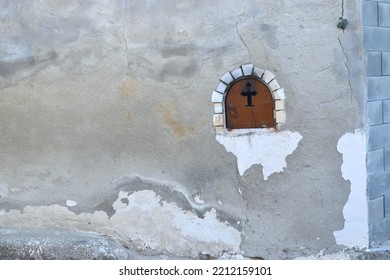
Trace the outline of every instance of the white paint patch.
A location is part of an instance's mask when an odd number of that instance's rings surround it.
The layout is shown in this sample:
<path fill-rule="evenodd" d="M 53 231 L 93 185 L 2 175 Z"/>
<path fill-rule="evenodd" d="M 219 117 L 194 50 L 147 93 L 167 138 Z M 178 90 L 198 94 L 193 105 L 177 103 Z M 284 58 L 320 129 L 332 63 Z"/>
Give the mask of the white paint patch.
<path fill-rule="evenodd" d="M 200 204 L 204 204 L 204 201 L 201 199 L 200 199 L 199 195 L 195 195 L 194 199 L 196 203 Z"/>
<path fill-rule="evenodd" d="M 76 202 L 72 200 L 66 200 L 66 204 L 68 207 L 72 207 L 77 206 L 77 202 Z"/>
<path fill-rule="evenodd" d="M 144 249 L 161 250 L 180 256 L 190 255 L 195 258 L 199 252 L 206 252 L 213 255 L 224 251 L 234 253 L 240 253 L 241 233 L 228 224 L 219 220 L 215 209 L 206 212 L 203 218 L 198 217 L 194 212 L 184 210 L 180 208 L 174 203 L 169 203 L 164 201 L 154 192 L 150 190 L 143 190 L 131 194 L 127 196 L 129 203 L 125 206 L 117 202 L 120 198 L 114 203 L 117 212 L 111 217 L 110 222 L 113 228 L 125 235 L 126 239 L 129 239 L 138 244 L 140 250 Z"/>
<path fill-rule="evenodd" d="M 245 171 L 255 164 L 261 164 L 263 168 L 263 174 L 265 181 L 272 173 L 282 172 L 287 165 L 286 161 L 286 157 L 294 152 L 298 145 L 302 137 L 298 132 L 284 131 L 276 131 L 272 129 L 254 129 L 250 130 L 236 130 L 230 133 L 216 136 L 216 140 L 225 147 L 226 151 L 232 153 L 236 156 L 238 168 L 241 177 Z"/>
<path fill-rule="evenodd" d="M 341 167 L 343 178 L 351 182 L 351 191 L 347 202 L 343 209 L 343 213 L 345 221 L 343 230 L 335 231 L 334 234 L 337 244 L 342 245 L 361 248 L 368 247 L 368 210 L 366 188 L 366 181 L 367 177 L 366 168 L 366 140 L 364 131 L 360 130 L 356 130 L 354 134 L 350 133 L 346 133 L 338 142 L 337 149 L 343 156 L 343 163 Z"/>
<path fill-rule="evenodd" d="M 201 210 L 207 207 L 206 205 L 201 205 L 201 203 L 197 203 L 192 202 L 196 199 L 193 199 L 192 195 L 189 194 L 187 189 L 182 185 L 178 184 L 175 182 L 168 181 L 162 180 L 155 180 L 150 178 L 144 177 L 138 174 L 134 174 L 130 176 L 124 176 L 119 179 L 115 180 L 112 184 L 117 185 L 125 184 L 129 182 L 132 182 L 133 180 L 140 179 L 144 182 L 153 185 L 163 185 L 167 187 L 172 191 L 176 191 L 182 193 L 190 204 L 192 208 L 196 209 Z M 119 196 L 120 194 L 120 198 L 127 198 L 128 193 L 126 192 L 120 191 Z"/>
<path fill-rule="evenodd" d="M 123 202 L 122 201 L 123 198 L 127 198 L 128 194 L 128 192 L 120 191 L 118 195 L 118 199 L 113 203 L 113 208 L 116 212 L 119 208 L 120 209 L 126 208 L 128 204 Z"/>

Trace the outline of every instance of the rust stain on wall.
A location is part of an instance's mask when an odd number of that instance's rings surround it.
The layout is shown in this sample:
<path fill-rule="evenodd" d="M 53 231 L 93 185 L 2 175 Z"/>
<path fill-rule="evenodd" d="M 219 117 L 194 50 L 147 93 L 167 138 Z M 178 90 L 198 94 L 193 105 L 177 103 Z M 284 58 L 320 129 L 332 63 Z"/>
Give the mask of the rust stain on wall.
<path fill-rule="evenodd" d="M 171 102 L 164 102 L 154 108 L 154 111 L 158 113 L 161 121 L 170 131 L 176 139 L 180 139 L 195 131 L 195 125 L 188 125 L 179 117 L 179 113 L 176 109 Z"/>
<path fill-rule="evenodd" d="M 138 99 L 141 95 L 140 83 L 138 80 L 134 79 L 128 79 L 130 80 L 125 80 L 119 87 L 118 89 L 119 95 L 123 103 L 122 113 L 127 120 L 131 122 L 133 115 L 131 111 L 131 106 L 134 106 L 134 100 Z"/>
<path fill-rule="evenodd" d="M 126 109 L 122 109 L 122 112 L 124 116 L 125 116 L 127 120 L 131 121 L 133 116 L 130 110 Z"/>
<path fill-rule="evenodd" d="M 139 97 L 140 93 L 140 84 L 138 80 L 134 79 L 130 79 L 123 82 L 122 83 L 119 87 L 119 94 L 121 98 L 126 100 L 127 101 L 131 100 L 130 99 Z"/>

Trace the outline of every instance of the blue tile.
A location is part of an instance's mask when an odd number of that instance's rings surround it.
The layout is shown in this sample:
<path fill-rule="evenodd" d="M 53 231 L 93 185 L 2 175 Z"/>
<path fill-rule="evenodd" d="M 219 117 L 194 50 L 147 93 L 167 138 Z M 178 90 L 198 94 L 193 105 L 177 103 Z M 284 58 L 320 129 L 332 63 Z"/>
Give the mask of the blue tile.
<path fill-rule="evenodd" d="M 382 64 L 381 62 L 382 68 L 382 75 L 390 75 L 390 52 L 383 52 L 382 55 Z"/>
<path fill-rule="evenodd" d="M 382 219 L 385 218 L 385 205 L 384 196 L 380 196 L 380 197 L 370 200 L 368 204 L 369 206 L 369 219 L 371 223 L 373 223 Z"/>
<path fill-rule="evenodd" d="M 369 129 L 368 150 L 371 151 L 376 150 L 382 148 L 390 147 L 390 124 L 380 124 L 382 125 L 371 126 L 367 129 Z"/>
<path fill-rule="evenodd" d="M 378 3 L 378 16 L 379 26 L 390 27 L 390 4 L 388 3 L 380 3 L 382 2 Z"/>
<path fill-rule="evenodd" d="M 369 26 L 365 26 L 363 27 L 364 35 L 364 44 L 366 51 L 390 51 L 390 28 L 386 28 Z"/>
<path fill-rule="evenodd" d="M 377 2 L 367 1 L 363 1 L 362 11 L 363 19 L 363 25 L 367 25 L 376 26 L 378 25 L 378 6 Z"/>
<path fill-rule="evenodd" d="M 368 125 L 373 125 L 382 124 L 383 122 L 383 110 L 382 101 L 370 101 L 372 102 L 367 102 L 367 106 L 366 108 L 368 121 Z"/>
<path fill-rule="evenodd" d="M 383 76 L 381 77 L 368 77 L 367 80 L 367 97 L 368 101 L 380 100 L 385 99 L 390 99 L 390 76 Z"/>
<path fill-rule="evenodd" d="M 381 76 L 382 74 L 382 57 L 381 52 L 367 52 L 366 54 L 367 58 L 366 71 L 367 76 Z"/>
<path fill-rule="evenodd" d="M 384 162 L 384 149 L 377 149 L 379 150 L 372 151 L 367 153 L 367 170 L 368 174 L 374 174 L 379 172 L 383 172 L 384 170 L 385 163 Z"/>
<path fill-rule="evenodd" d="M 368 178 L 367 182 L 368 186 L 368 195 L 369 199 L 373 199 L 384 195 L 388 193 L 390 193 L 390 172 L 384 172 L 382 173 L 378 173 L 373 175 L 369 175 Z"/>

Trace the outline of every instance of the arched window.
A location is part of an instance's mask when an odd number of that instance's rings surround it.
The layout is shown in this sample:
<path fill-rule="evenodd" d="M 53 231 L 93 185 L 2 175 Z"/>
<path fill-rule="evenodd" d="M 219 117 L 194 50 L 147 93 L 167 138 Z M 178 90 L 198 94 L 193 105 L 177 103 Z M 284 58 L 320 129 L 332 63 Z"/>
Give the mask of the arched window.
<path fill-rule="evenodd" d="M 274 128 L 276 125 L 274 113 L 274 101 L 271 93 L 266 84 L 258 78 L 252 77 L 244 77 L 246 78 L 236 80 L 227 88 L 224 100 L 226 129 L 230 130 L 232 129 L 249 128 Z"/>
<path fill-rule="evenodd" d="M 285 123 L 285 98 L 284 91 L 279 85 L 272 73 L 253 66 L 252 64 L 246 64 L 235 70 L 225 73 L 220 79 L 220 83 L 212 95 L 212 101 L 214 105 L 214 109 L 213 124 L 216 128 L 217 134 L 236 129 L 261 128 L 272 128 L 279 129 L 281 125 Z"/>

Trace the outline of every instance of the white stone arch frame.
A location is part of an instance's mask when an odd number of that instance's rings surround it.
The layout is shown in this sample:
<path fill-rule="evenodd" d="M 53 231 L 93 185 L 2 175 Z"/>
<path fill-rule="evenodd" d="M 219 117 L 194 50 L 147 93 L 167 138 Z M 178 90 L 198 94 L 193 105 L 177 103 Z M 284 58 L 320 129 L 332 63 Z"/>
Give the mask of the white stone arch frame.
<path fill-rule="evenodd" d="M 285 122 L 286 118 L 285 105 L 285 96 L 284 89 L 280 87 L 273 73 L 267 70 L 260 69 L 252 64 L 245 64 L 234 70 L 226 72 L 220 79 L 220 82 L 212 94 L 211 101 L 214 107 L 213 122 L 217 134 L 221 134 L 227 132 L 225 120 L 225 110 L 224 106 L 226 94 L 229 87 L 231 85 L 239 79 L 253 77 L 257 77 L 267 85 L 272 95 L 272 97 L 275 103 L 274 113 L 274 117 L 276 121 L 276 129 L 280 129 Z"/>

